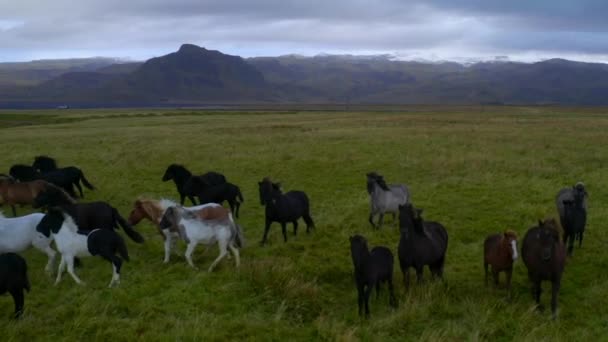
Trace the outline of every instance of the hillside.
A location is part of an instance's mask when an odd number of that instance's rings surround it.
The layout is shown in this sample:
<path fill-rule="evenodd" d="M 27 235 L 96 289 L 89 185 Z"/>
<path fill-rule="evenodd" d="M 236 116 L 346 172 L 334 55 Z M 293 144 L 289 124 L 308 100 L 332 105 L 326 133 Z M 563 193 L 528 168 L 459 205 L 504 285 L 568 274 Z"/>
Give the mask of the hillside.
<path fill-rule="evenodd" d="M 475 63 L 467 66 L 452 62 L 435 63 L 392 60 L 390 56 L 369 56 L 327 55 L 308 57 L 293 55 L 244 59 L 185 43 L 178 51 L 143 62 L 123 63 L 90 63 L 46 72 L 36 71 L 35 81 L 23 76 L 35 69 L 29 69 L 9 87 L 0 83 L 0 101 L 7 103 L 67 103 L 93 106 L 116 105 L 200 104 L 281 103 L 424 104 L 523 104 L 608 105 L 608 65 L 576 62 L 555 59 L 534 63 L 521 63 L 501 61 Z M 21 70 L 15 66 L 10 72 Z"/>

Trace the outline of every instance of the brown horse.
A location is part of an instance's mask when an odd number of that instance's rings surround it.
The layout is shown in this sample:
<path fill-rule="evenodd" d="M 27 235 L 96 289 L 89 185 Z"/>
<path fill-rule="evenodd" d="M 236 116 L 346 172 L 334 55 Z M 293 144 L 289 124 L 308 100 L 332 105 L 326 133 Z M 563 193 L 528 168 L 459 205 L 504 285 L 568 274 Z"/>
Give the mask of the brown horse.
<path fill-rule="evenodd" d="M 551 307 L 554 320 L 557 315 L 557 301 L 561 282 L 561 278 L 565 267 L 566 255 L 565 247 L 560 238 L 559 233 L 559 226 L 555 219 L 548 219 L 544 221 L 539 221 L 539 225 L 529 229 L 523 239 L 521 252 L 523 261 L 528 270 L 528 275 L 530 280 L 533 284 L 533 294 L 539 309 L 543 309 L 540 304 L 541 286 L 542 280 L 552 282 L 552 294 Z"/>
<path fill-rule="evenodd" d="M 11 177 L 0 175 L 0 198 L 3 204 L 11 205 L 13 216 L 16 216 L 16 210 L 15 205 L 29 205 L 34 203 L 34 200 L 40 193 L 48 191 L 54 191 L 63 195 L 65 199 L 73 203 L 74 201 L 65 191 L 43 180 L 36 180 L 28 182 L 17 182 Z"/>
<path fill-rule="evenodd" d="M 506 284 L 509 297 L 511 296 L 511 280 L 513 265 L 518 256 L 517 251 L 517 234 L 513 231 L 507 230 L 503 233 L 489 235 L 484 242 L 484 259 L 485 281 L 486 287 L 488 283 L 488 265 L 491 265 L 492 276 L 493 276 L 495 285 L 498 286 L 499 282 L 499 273 L 504 271 L 506 275 Z"/>

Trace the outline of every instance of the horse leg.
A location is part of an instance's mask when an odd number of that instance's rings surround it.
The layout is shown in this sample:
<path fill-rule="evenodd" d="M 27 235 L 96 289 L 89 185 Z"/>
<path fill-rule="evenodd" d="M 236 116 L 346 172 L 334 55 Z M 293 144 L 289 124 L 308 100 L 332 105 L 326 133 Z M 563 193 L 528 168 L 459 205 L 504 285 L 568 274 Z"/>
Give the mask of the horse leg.
<path fill-rule="evenodd" d="M 396 309 L 397 306 L 397 302 L 394 293 L 392 278 L 392 274 L 387 280 L 389 293 L 389 305 Z"/>
<path fill-rule="evenodd" d="M 12 212 L 14 217 L 18 216 L 16 214 L 16 209 L 15 205 L 11 205 Z"/>
<path fill-rule="evenodd" d="M 227 246 L 228 244 L 226 240 L 220 240 L 222 241 L 218 241 L 218 245 L 220 254 L 210 266 L 208 270 L 209 273 L 211 273 L 217 264 L 226 256 L 227 252 Z"/>
<path fill-rule="evenodd" d="M 540 303 L 540 298 L 542 290 L 541 285 L 541 281 L 539 280 L 535 280 L 534 285 L 534 294 L 536 303 L 539 310 L 542 310 L 542 307 Z"/>
<path fill-rule="evenodd" d="M 198 269 L 193 263 L 192 259 L 192 255 L 197 244 L 197 242 L 191 240 L 187 247 L 185 254 L 185 257 L 188 263 L 192 268 L 197 269 Z"/>
<path fill-rule="evenodd" d="M 236 201 L 235 204 L 236 211 L 235 213 L 235 217 L 238 218 L 239 218 L 240 202 Z"/>
<path fill-rule="evenodd" d="M 499 272 L 493 269 L 492 270 L 492 277 L 493 275 L 494 284 L 495 288 L 497 288 L 499 284 Z"/>
<path fill-rule="evenodd" d="M 485 279 L 485 285 L 487 288 L 488 284 L 488 274 L 489 276 L 488 267 L 488 263 L 484 261 L 484 265 Z"/>
<path fill-rule="evenodd" d="M 164 258 L 163 263 L 168 263 L 170 259 L 170 255 L 172 246 L 172 240 L 173 240 L 172 236 L 170 232 L 167 232 L 166 236 L 165 234 L 164 249 Z"/>
<path fill-rule="evenodd" d="M 362 316 L 362 312 L 364 304 L 364 285 L 362 284 L 357 284 L 358 298 L 358 310 L 359 316 Z"/>
<path fill-rule="evenodd" d="M 572 232 L 572 234 L 569 234 L 568 239 L 568 255 L 571 256 L 573 251 L 574 242 L 575 238 L 575 236 Z"/>
<path fill-rule="evenodd" d="M 66 259 L 67 267 L 68 272 L 72 277 L 76 283 L 80 285 L 84 285 L 84 284 L 80 279 L 74 272 L 74 258 L 72 257 L 70 257 Z"/>
<path fill-rule="evenodd" d="M 404 281 L 404 285 L 406 289 L 407 290 L 408 290 L 410 285 L 410 278 L 409 267 L 404 271 L 403 272 Z"/>
<path fill-rule="evenodd" d="M 15 308 L 14 315 L 13 317 L 16 319 L 20 318 L 23 312 L 24 302 L 23 288 L 11 288 L 9 291 L 13 299 Z"/>
<path fill-rule="evenodd" d="M 120 274 L 122 263 L 122 259 L 116 256 L 113 256 L 111 263 L 112 262 L 113 273 L 111 281 L 108 287 L 110 288 L 114 286 L 115 285 L 119 285 L 120 283 Z"/>
<path fill-rule="evenodd" d="M 552 317 L 555 320 L 557 317 L 557 303 L 560 286 L 560 284 L 559 280 L 555 280 L 553 281 L 552 282 L 552 297 L 551 301 Z"/>
<path fill-rule="evenodd" d="M 308 211 L 303 215 L 303 218 L 306 224 L 306 230 L 307 234 L 309 233 L 311 228 L 314 229 L 315 227 L 314 222 Z"/>
<path fill-rule="evenodd" d="M 368 284 L 367 288 L 364 295 L 365 295 L 364 302 L 365 300 L 365 314 L 366 318 L 369 318 L 370 314 L 369 307 L 369 298 L 373 289 L 373 282 L 372 284 Z"/>
<path fill-rule="evenodd" d="M 373 226 L 371 227 L 376 228 L 376 226 L 373 221 L 373 216 L 374 216 L 373 212 L 370 212 L 368 222 L 369 220 L 369 223 Z"/>
<path fill-rule="evenodd" d="M 419 284 L 423 282 L 423 266 L 420 266 L 415 268 L 416 272 L 417 279 L 417 283 Z"/>
<path fill-rule="evenodd" d="M 56 286 L 61 280 L 62 274 L 64 272 L 66 263 L 65 258 L 62 254 L 61 259 L 61 260 L 58 267 L 57 275 L 55 283 Z"/>
<path fill-rule="evenodd" d="M 231 243 L 227 246 L 231 249 L 230 250 L 234 256 L 235 260 L 235 264 L 238 269 L 240 266 L 240 254 L 238 248 L 237 249 L 234 245 L 234 243 Z"/>
<path fill-rule="evenodd" d="M 582 245 L 584 231 L 581 231 L 579 234 L 579 249 Z"/>
<path fill-rule="evenodd" d="M 56 254 L 55 250 L 54 250 L 50 247 L 51 241 L 48 239 L 40 239 L 36 238 L 32 241 L 32 245 L 39 250 L 43 252 L 48 256 L 48 260 L 46 265 L 45 268 L 45 272 L 50 273 L 52 272 L 52 268 Z"/>
<path fill-rule="evenodd" d="M 379 217 L 379 221 L 377 227 L 375 228 L 380 229 L 382 227 L 383 223 L 384 213 L 380 213 Z"/>
<path fill-rule="evenodd" d="M 183 207 L 185 199 L 186 196 L 184 194 L 180 193 L 180 205 L 182 205 Z M 192 199 L 191 200 L 192 202 Z"/>
<path fill-rule="evenodd" d="M 230 199 L 232 200 L 228 200 L 228 205 L 229 203 L 230 210 L 233 215 L 238 218 L 238 217 L 237 213 L 234 199 Z"/>
<path fill-rule="evenodd" d="M 286 226 L 286 222 L 281 222 L 282 233 L 284 238 L 284 242 L 287 242 L 287 237 Z"/>
<path fill-rule="evenodd" d="M 375 284 L 376 290 L 376 300 L 378 300 L 380 296 L 380 282 L 381 284 L 380 280 L 377 280 Z"/>
<path fill-rule="evenodd" d="M 506 279 L 507 293 L 508 295 L 509 301 L 512 297 L 511 288 L 512 268 L 510 268 L 506 270 L 505 269 Z"/>
<path fill-rule="evenodd" d="M 297 235 L 298 224 L 297 219 L 292 222 L 293 224 L 294 236 L 298 236 Z M 307 226 L 307 230 L 308 232 L 308 228 Z"/>
<path fill-rule="evenodd" d="M 267 218 L 266 217 L 265 228 L 262 241 L 259 243 L 263 246 L 266 243 L 267 239 L 267 237 L 271 223 L 271 221 Z"/>
<path fill-rule="evenodd" d="M 197 204 L 197 203 L 194 197 L 189 195 L 188 198 L 195 207 Z"/>

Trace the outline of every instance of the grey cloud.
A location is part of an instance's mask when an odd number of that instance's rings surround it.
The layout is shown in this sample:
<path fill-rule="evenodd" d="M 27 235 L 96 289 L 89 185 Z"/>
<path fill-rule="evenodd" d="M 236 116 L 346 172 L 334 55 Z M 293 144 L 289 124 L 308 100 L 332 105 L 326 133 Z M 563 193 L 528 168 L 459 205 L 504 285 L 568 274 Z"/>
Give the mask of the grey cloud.
<path fill-rule="evenodd" d="M 450 56 L 480 55 L 486 53 L 513 55 L 534 53 L 555 56 L 578 54 L 604 59 L 608 54 L 608 22 L 602 16 L 608 12 L 608 1 L 535 1 L 413 0 L 409 1 L 389 0 L 313 0 L 309 1 L 279 0 L 200 1 L 192 0 L 95 0 L 75 2 L 64 0 L 56 0 L 47 4 L 32 0 L 22 0 L 0 3 L 0 22 L 21 23 L 5 29 L 7 25 L 0 25 L 0 44 L 3 48 L 0 61 L 47 53 L 51 57 L 71 51 L 92 55 L 127 54 L 145 58 L 175 50 L 181 43 L 189 42 L 215 49 L 227 49 L 230 54 L 265 55 L 295 52 L 315 53 L 340 51 L 354 53 L 415 52 L 423 54 Z"/>

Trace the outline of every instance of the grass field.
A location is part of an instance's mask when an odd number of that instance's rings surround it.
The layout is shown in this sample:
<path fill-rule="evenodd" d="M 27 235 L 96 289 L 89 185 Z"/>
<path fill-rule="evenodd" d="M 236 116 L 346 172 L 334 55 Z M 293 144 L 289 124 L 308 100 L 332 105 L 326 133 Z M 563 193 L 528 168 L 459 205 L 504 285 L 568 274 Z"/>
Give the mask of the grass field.
<path fill-rule="evenodd" d="M 608 191 L 605 180 L 608 169 L 608 109 L 517 107 L 469 107 L 439 108 L 426 107 L 400 112 L 210 112 L 183 110 L 121 110 L 0 112 L 1 173 L 15 163 L 31 163 L 35 155 L 46 154 L 57 158 L 61 165 L 79 165 L 98 190 L 85 192 L 86 200 L 105 200 L 115 205 L 126 218 L 137 195 L 177 198 L 174 184 L 160 182 L 167 164 L 178 162 L 199 173 L 214 169 L 242 188 L 245 199 L 240 218 L 247 239 L 240 270 L 236 271 L 232 260 L 224 260 L 212 275 L 204 271 L 216 256 L 215 246 L 205 253 L 199 245 L 194 260 L 202 270 L 189 269 L 183 258 L 184 244 L 168 265 L 162 264 L 162 242 L 154 227 L 146 221 L 136 228 L 148 239 L 143 246 L 127 241 L 132 261 L 124 266 L 120 288 L 106 289 L 111 276 L 111 265 L 100 259 L 84 259 L 84 266 L 76 271 L 87 285 L 79 288 L 67 275 L 57 287 L 43 269 L 47 257 L 33 249 L 25 253 L 33 289 L 26 297 L 26 311 L 21 322 L 9 321 L 13 303 L 9 295 L 0 297 L 0 330 L 3 341 L 42 340 L 372 340 L 459 340 L 597 341 L 608 337 L 608 259 L 605 223 L 608 219 Z M 374 170 L 383 174 L 388 181 L 409 184 L 415 205 L 424 208 L 424 218 L 445 223 L 449 239 L 444 283 L 427 282 L 405 293 L 397 262 L 395 272 L 399 309 L 389 309 L 387 293 L 371 303 L 371 320 L 358 318 L 348 237 L 356 232 L 365 235 L 371 245 L 387 245 L 395 254 L 400 232 L 389 216 L 382 231 L 373 231 L 367 221 L 368 205 L 364 173 Z M 510 228 L 522 234 L 540 218 L 557 216 L 553 199 L 559 189 L 583 179 L 591 196 L 585 244 L 567 261 L 559 301 L 559 319 L 551 321 L 548 290 L 540 298 L 548 309 L 541 313 L 535 311 L 524 264 L 518 259 L 514 270 L 512 303 L 505 300 L 505 290 L 483 287 L 482 242 L 488 234 Z M 298 189 L 309 193 L 317 231 L 307 236 L 303 230 L 284 244 L 277 223 L 271 229 L 268 246 L 260 247 L 264 219 L 256 185 L 265 175 L 281 182 L 285 190 Z M 18 214 L 31 211 L 23 207 Z"/>

